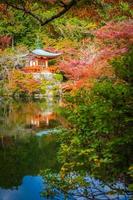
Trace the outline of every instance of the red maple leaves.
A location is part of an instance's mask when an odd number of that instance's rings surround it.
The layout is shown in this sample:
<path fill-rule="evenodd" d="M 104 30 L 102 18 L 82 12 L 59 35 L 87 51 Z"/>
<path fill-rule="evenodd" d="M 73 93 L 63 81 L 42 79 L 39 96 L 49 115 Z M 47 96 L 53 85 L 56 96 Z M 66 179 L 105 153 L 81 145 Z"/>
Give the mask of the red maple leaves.
<path fill-rule="evenodd" d="M 114 22 L 106 23 L 108 24 L 102 27 L 96 31 L 95 32 L 96 37 L 97 37 L 104 40 L 111 39 L 109 40 L 122 39 L 122 38 L 125 39 L 129 40 L 133 39 L 133 21 L 131 20 L 127 20 L 129 21 L 124 21 L 116 23 Z"/>
<path fill-rule="evenodd" d="M 115 57 L 120 55 L 128 51 L 128 47 L 133 43 L 133 21 L 131 20 L 127 20 L 125 21 L 120 22 L 114 23 L 116 22 L 111 22 L 95 31 L 94 32 L 95 38 L 91 43 L 89 40 L 88 46 L 88 48 L 86 43 L 86 48 L 82 49 L 81 48 L 79 53 L 77 61 L 71 57 L 68 59 L 60 63 L 60 70 L 64 73 L 67 78 L 73 80 L 75 85 L 75 81 L 77 82 L 78 87 L 84 83 L 86 79 L 92 78 L 96 78 L 102 76 L 111 76 L 113 75 L 113 71 L 111 67 L 108 62 L 110 60 Z M 78 84 L 79 81 L 80 84 Z"/>

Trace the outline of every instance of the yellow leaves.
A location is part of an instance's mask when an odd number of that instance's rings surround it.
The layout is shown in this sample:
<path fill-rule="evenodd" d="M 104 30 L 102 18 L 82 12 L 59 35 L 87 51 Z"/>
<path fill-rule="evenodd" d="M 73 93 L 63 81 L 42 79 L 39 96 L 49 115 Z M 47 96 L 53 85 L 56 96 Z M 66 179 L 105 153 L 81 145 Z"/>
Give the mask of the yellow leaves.
<path fill-rule="evenodd" d="M 90 153 L 94 152 L 94 149 L 92 148 L 88 149 L 81 150 L 81 151 L 79 155 L 82 156 L 90 154 Z"/>
<path fill-rule="evenodd" d="M 71 163 L 66 163 L 61 167 L 60 174 L 61 178 L 64 179 L 67 174 L 70 173 L 71 169 L 72 171 L 75 165 L 75 162 L 69 162 Z"/>
<path fill-rule="evenodd" d="M 95 149 L 93 148 L 89 148 L 91 149 L 85 149 L 80 151 L 79 156 L 87 158 L 86 159 L 87 164 L 88 162 L 94 164 L 95 164 L 96 167 L 100 167 L 101 163 L 101 160 L 97 157 L 99 156 L 95 155 Z M 82 166 L 82 163 L 80 163 L 80 166 Z"/>
<path fill-rule="evenodd" d="M 61 146 L 62 151 L 66 153 L 69 153 L 69 147 L 67 145 L 63 144 Z"/>
<path fill-rule="evenodd" d="M 97 24 L 94 22 L 89 22 L 87 26 L 88 29 L 93 29 L 97 28 Z"/>
<path fill-rule="evenodd" d="M 129 173 L 132 178 L 133 176 L 133 166 L 132 164 L 129 168 Z"/>
<path fill-rule="evenodd" d="M 75 41 L 73 41 L 69 39 L 62 39 L 64 40 L 60 40 L 60 42 L 56 44 L 56 48 L 58 49 L 65 50 L 69 49 L 68 50 L 71 48 L 74 48 L 78 46 L 77 42 Z"/>
<path fill-rule="evenodd" d="M 129 168 L 128 173 L 131 177 L 132 179 L 133 177 L 133 166 L 132 164 Z M 133 191 L 133 183 L 132 183 L 130 184 L 129 185 L 129 190 Z"/>
<path fill-rule="evenodd" d="M 101 163 L 99 159 L 94 159 L 94 161 L 97 167 L 100 167 Z"/>

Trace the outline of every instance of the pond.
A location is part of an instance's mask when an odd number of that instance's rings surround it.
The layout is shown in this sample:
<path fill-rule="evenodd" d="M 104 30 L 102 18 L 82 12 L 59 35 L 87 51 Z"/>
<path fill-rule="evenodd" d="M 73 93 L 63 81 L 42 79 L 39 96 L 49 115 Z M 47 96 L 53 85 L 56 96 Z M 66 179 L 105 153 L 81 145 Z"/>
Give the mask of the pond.
<path fill-rule="evenodd" d="M 39 174 L 41 170 L 47 169 L 51 168 L 54 172 L 58 172 L 60 165 L 56 159 L 56 155 L 58 151 L 59 146 L 56 134 L 51 134 L 54 133 L 61 128 L 59 127 L 65 126 L 65 120 L 56 113 L 61 102 L 58 98 L 54 100 L 49 98 L 50 99 L 44 99 L 40 101 L 26 101 L 2 100 L 0 102 L 0 200 L 43 200 L 48 198 L 43 198 L 41 194 L 45 186 L 45 182 Z M 97 187 L 91 187 L 91 192 L 95 194 L 101 190 L 108 191 L 108 187 L 105 185 L 101 188 L 101 184 L 99 180 L 96 180 L 90 177 L 86 177 Z M 128 195 L 117 195 L 110 197 L 105 198 L 100 195 L 97 199 L 93 194 L 94 200 L 115 199 L 126 200 L 130 199 Z M 63 194 L 59 194 L 59 195 L 56 199 L 64 199 Z M 117 183 L 118 187 L 123 187 L 121 183 Z M 74 190 L 75 194 L 82 191 L 75 191 Z M 71 196 L 66 199 L 73 199 Z M 77 199 L 84 199 L 82 198 L 74 198 Z"/>
<path fill-rule="evenodd" d="M 40 194 L 43 189 L 44 185 L 42 178 L 39 174 L 40 170 L 49 168 L 53 169 L 57 172 L 59 165 L 56 160 L 56 156 L 58 145 L 56 141 L 56 136 L 51 134 L 56 128 L 60 126 L 60 121 L 57 115 L 55 110 L 58 108 L 59 100 L 53 101 L 49 99 L 49 101 L 29 102 L 11 101 L 2 101 L 0 107 L 0 200 L 39 200 L 43 199 Z"/>

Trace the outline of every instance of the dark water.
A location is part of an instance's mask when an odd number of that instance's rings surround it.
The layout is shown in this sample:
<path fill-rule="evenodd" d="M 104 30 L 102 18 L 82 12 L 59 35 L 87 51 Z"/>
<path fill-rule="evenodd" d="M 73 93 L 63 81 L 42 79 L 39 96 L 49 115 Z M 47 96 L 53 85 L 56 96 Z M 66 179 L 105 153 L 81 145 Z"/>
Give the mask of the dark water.
<path fill-rule="evenodd" d="M 49 168 L 58 173 L 59 168 L 59 164 L 56 159 L 56 155 L 59 147 L 57 141 L 56 134 L 51 134 L 56 132 L 56 130 L 65 125 L 65 120 L 59 116 L 56 112 L 61 101 L 57 100 L 48 99 L 46 100 L 38 101 L 34 102 L 30 101 L 25 102 L 9 100 L 2 100 L 0 103 L 0 200 L 41 200 L 48 199 L 41 196 L 41 193 L 45 187 L 45 179 L 44 181 L 40 175 L 39 177 L 40 170 L 48 169 Z M 88 199 L 99 200 L 119 200 L 127 200 L 132 199 L 127 195 L 115 194 L 115 195 L 107 197 L 100 195 L 110 191 L 109 187 L 98 180 L 92 178 L 88 176 L 87 178 L 92 184 L 90 189 L 91 195 Z M 125 187 L 121 182 L 117 182 L 116 184 L 118 188 Z M 63 194 L 59 194 L 55 199 L 59 199 L 63 200 L 64 198 Z M 80 187 L 78 190 L 74 191 L 76 195 L 82 192 Z M 84 200 L 84 198 L 78 198 L 78 197 L 74 199 Z M 94 194 L 99 194 L 99 195 L 96 199 Z M 68 200 L 72 199 L 72 197 L 67 197 Z M 98 191 L 102 191 L 101 193 Z"/>
<path fill-rule="evenodd" d="M 57 171 L 59 165 L 56 159 L 56 155 L 58 147 L 56 140 L 56 136 L 51 134 L 56 128 L 60 126 L 60 122 L 59 118 L 56 114 L 56 110 L 58 106 L 59 102 L 50 100 L 46 101 L 44 100 L 40 102 L 24 102 L 16 101 L 18 102 L 12 101 L 2 101 L 0 104 L 0 200 L 39 200 L 43 199 L 40 194 L 45 186 L 41 176 L 38 175 L 40 170 L 50 168 Z"/>

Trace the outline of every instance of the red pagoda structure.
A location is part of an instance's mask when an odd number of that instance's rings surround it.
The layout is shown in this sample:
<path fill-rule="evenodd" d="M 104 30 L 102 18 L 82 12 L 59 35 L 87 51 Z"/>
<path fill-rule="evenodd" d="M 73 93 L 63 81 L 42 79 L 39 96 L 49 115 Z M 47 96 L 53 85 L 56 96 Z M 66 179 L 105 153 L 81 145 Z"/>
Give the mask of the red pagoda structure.
<path fill-rule="evenodd" d="M 43 73 L 45 71 L 49 71 L 48 66 L 48 61 L 56 58 L 62 54 L 60 53 L 54 53 L 47 51 L 46 51 L 42 49 L 36 49 L 34 50 L 30 53 L 26 55 L 26 64 L 24 68 L 23 69 L 24 72 L 31 73 Z"/>

